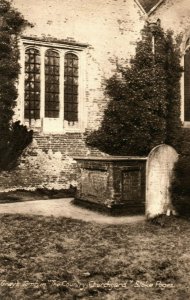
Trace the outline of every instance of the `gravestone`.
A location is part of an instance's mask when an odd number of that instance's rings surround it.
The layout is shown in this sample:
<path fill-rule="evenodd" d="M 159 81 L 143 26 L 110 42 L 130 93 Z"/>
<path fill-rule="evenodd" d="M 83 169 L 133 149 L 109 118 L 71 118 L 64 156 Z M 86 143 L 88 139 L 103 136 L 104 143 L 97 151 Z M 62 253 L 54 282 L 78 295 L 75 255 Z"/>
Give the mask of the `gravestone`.
<path fill-rule="evenodd" d="M 178 160 L 178 155 L 176 151 L 170 146 L 164 144 L 156 147 L 151 151 L 149 155 L 147 160 L 146 173 L 146 217 L 150 218 L 154 217 L 160 214 L 166 214 L 168 215 L 172 213 L 176 214 L 172 205 L 170 191 L 171 182 L 173 174 L 174 163 Z"/>

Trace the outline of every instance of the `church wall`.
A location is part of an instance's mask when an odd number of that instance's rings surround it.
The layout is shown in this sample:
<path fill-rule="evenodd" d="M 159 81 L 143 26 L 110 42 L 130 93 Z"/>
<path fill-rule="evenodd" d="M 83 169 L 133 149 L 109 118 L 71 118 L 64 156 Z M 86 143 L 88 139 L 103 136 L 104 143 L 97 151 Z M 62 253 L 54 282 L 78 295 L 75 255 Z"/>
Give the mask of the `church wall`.
<path fill-rule="evenodd" d="M 49 41 L 70 43 L 76 45 L 79 43 L 88 45 L 83 51 L 84 64 L 83 65 L 84 72 L 83 83 L 83 106 L 82 117 L 84 117 L 82 129 L 66 131 L 55 133 L 44 133 L 42 128 L 34 128 L 34 139 L 32 144 L 25 152 L 21 158 L 19 166 L 15 170 L 8 173 L 6 172 L 0 175 L 0 191 L 20 188 L 35 189 L 36 187 L 57 188 L 67 188 L 70 184 L 77 185 L 77 168 L 73 156 L 100 155 L 99 151 L 95 149 L 88 149 L 85 145 L 85 130 L 92 130 L 97 129 L 101 121 L 104 110 L 108 102 L 104 94 L 104 85 L 105 79 L 110 77 L 114 72 L 116 68 L 116 62 L 129 62 L 131 56 L 134 54 L 136 42 L 140 36 L 140 31 L 144 24 L 144 15 L 134 0 L 109 0 L 105 1 L 99 0 L 94 1 L 74 0 L 32 0 L 28 1 L 20 0 L 14 0 L 13 4 L 33 26 L 25 29 L 23 33 L 24 37 L 32 38 L 44 42 Z M 24 124 L 23 113 L 23 89 L 24 75 L 21 68 L 18 103 L 15 113 L 15 119 L 20 119 Z M 21 53 L 21 63 L 23 67 L 24 53 Z"/>

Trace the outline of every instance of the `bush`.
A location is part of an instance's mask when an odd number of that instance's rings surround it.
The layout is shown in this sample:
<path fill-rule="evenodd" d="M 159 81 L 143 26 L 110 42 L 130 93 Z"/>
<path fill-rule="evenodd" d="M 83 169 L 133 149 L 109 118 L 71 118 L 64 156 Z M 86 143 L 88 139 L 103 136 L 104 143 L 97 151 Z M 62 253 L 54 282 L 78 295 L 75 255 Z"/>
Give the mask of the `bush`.
<path fill-rule="evenodd" d="M 109 98 L 109 102 L 104 114 L 103 120 L 99 129 L 91 133 L 86 139 L 87 145 L 95 147 L 104 152 L 115 155 L 147 155 L 153 147 L 163 143 L 166 143 L 177 148 L 180 144 L 181 133 L 180 110 L 180 80 L 182 69 L 180 65 L 180 54 L 178 46 L 174 43 L 171 32 L 164 33 L 158 22 L 153 33 L 148 23 L 144 28 L 142 32 L 142 40 L 137 43 L 136 54 L 130 66 L 118 66 L 116 74 L 106 81 L 106 94 Z M 154 35 L 155 46 L 154 53 L 152 50 L 152 39 Z"/>
<path fill-rule="evenodd" d="M 18 162 L 18 158 L 19 158 L 23 151 L 32 141 L 33 131 L 28 131 L 26 127 L 27 126 L 20 125 L 20 121 L 16 121 L 18 122 L 13 123 L 12 127 L 10 131 L 9 137 L 8 139 L 6 138 L 4 143 L 0 145 L 0 170 L 10 170 L 16 166 Z"/>

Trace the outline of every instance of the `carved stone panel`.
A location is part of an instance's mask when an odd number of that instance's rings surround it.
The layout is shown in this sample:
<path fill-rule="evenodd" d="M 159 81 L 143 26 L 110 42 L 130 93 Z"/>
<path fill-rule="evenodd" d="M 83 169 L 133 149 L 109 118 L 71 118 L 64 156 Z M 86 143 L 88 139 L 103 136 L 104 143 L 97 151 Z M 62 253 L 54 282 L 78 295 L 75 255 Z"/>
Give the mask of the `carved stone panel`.
<path fill-rule="evenodd" d="M 141 174 L 140 170 L 134 169 L 130 170 L 128 170 L 123 172 L 122 177 L 122 196 L 123 200 L 128 201 L 133 201 L 139 199 L 141 195 Z"/>
<path fill-rule="evenodd" d="M 87 197 L 93 198 L 99 201 L 100 200 L 103 198 L 103 199 L 107 197 L 107 176 L 108 176 L 107 172 L 98 170 L 93 170 L 83 169 L 81 179 L 81 196 L 86 198 Z"/>

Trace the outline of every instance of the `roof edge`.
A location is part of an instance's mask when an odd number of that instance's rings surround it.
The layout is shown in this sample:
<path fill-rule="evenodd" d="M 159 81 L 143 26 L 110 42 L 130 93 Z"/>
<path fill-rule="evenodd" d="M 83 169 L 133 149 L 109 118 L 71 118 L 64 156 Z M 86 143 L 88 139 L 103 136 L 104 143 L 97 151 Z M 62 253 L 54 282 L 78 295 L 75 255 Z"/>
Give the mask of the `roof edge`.
<path fill-rule="evenodd" d="M 141 10 L 143 14 L 147 16 L 147 13 L 146 12 L 138 0 L 134 0 L 134 1 L 137 5 L 137 7 L 138 5 Z"/>
<path fill-rule="evenodd" d="M 164 2 L 164 0 L 161 0 L 146 14 L 149 16 Z"/>

